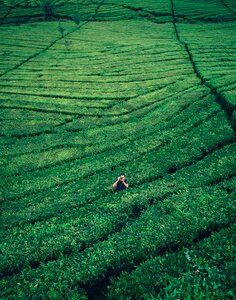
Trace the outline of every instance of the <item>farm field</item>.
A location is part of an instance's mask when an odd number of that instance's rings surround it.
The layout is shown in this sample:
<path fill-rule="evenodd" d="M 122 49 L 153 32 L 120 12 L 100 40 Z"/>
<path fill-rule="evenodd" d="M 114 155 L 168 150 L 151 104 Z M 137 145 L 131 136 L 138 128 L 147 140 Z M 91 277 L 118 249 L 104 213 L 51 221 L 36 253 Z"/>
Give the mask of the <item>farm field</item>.
<path fill-rule="evenodd" d="M 129 299 L 232 300 L 236 298 L 235 221 L 236 153 L 236 2 L 232 0 L 181 0 L 67 0 L 42 1 L 38 0 L 1 0 L 0 5 L 0 190 L 1 215 L 0 299 Z M 114 192 L 112 183 L 122 173 L 129 179 L 129 189 L 118 193 Z"/>

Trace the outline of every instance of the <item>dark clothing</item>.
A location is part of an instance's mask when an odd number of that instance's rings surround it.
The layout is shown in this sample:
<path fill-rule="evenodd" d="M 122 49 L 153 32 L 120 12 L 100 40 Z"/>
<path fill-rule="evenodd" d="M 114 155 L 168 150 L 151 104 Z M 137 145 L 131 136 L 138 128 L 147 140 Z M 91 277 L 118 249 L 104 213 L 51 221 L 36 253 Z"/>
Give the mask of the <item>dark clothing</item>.
<path fill-rule="evenodd" d="M 118 181 L 116 191 L 121 191 L 126 189 L 125 185 L 120 181 Z M 126 181 L 124 182 L 128 184 L 128 180 L 127 179 L 123 180 Z M 118 179 L 118 178 L 114 181 L 115 183 Z"/>

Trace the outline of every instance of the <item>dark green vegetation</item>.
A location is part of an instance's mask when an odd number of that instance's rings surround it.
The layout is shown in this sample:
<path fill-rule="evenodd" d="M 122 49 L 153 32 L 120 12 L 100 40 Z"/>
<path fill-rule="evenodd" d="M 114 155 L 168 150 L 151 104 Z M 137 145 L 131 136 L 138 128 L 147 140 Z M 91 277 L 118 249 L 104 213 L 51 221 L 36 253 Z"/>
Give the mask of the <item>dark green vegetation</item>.
<path fill-rule="evenodd" d="M 1 194 L 1 299 L 198 299 L 234 299 L 236 282 L 235 271 L 235 224 L 236 148 L 235 139 L 236 117 L 236 71 L 236 2 L 231 0 L 194 1 L 190 0 L 118 0 L 44 1 L 2 0 L 0 4 L 0 56 Z M 131 187 L 125 192 L 115 194 L 111 188 L 114 178 L 125 172 Z"/>

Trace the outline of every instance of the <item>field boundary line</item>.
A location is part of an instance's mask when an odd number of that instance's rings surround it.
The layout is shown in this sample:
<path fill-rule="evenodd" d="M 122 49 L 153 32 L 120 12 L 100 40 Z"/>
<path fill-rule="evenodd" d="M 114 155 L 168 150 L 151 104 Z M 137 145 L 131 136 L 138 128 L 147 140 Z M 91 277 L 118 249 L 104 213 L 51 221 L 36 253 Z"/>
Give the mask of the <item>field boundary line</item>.
<path fill-rule="evenodd" d="M 147 257 L 144 259 L 138 259 L 125 266 L 121 266 L 115 270 L 110 268 L 112 267 L 107 267 L 105 273 L 102 277 L 98 277 L 90 283 L 89 280 L 84 280 L 84 282 L 78 284 L 79 288 L 83 289 L 86 293 L 88 300 L 93 300 L 95 295 L 97 299 L 102 299 L 109 289 L 110 284 L 111 286 L 111 281 L 115 281 L 120 275 L 123 272 L 130 274 L 135 271 L 138 267 L 147 261 L 154 258 L 159 256 L 162 257 L 168 254 L 175 254 L 179 252 L 186 247 L 190 249 L 207 239 L 211 237 L 215 233 L 219 233 L 220 231 L 228 228 L 236 222 L 233 217 L 227 221 L 229 222 L 223 222 L 215 224 L 215 226 L 209 225 L 203 229 L 199 229 L 196 233 L 191 243 L 191 248 L 188 242 L 180 244 L 176 241 L 171 243 L 170 245 L 158 247 L 155 254 Z M 73 287 L 76 285 L 74 283 Z"/>
<path fill-rule="evenodd" d="M 48 50 L 53 46 L 59 41 L 78 30 L 83 26 L 87 24 L 89 22 L 85 22 L 87 23 L 84 23 L 80 26 L 65 34 L 52 42 L 46 47 L 31 55 L 30 56 L 19 63 L 17 64 L 13 67 L 0 74 L 0 78 L 7 74 L 8 74 L 13 71 L 18 69 L 19 68 L 23 65 L 27 63 Z"/>
<path fill-rule="evenodd" d="M 97 7 L 95 10 L 95 12 L 94 16 L 91 17 L 90 20 L 86 21 L 79 26 L 65 34 L 62 35 L 58 38 L 53 41 L 46 47 L 31 55 L 27 58 L 21 62 L 17 64 L 12 68 L 7 70 L 1 74 L 0 73 L 0 78 L 9 73 L 19 68 L 23 65 L 40 55 L 48 50 L 58 42 L 71 34 L 72 34 L 80 29 L 84 26 L 86 25 L 93 20 L 95 20 L 97 14 L 101 6 L 105 0 L 103 0 Z"/>
<path fill-rule="evenodd" d="M 66 144 L 64 143 L 62 144 L 56 145 L 48 148 L 40 149 L 32 151 L 22 153 L 12 154 L 8 154 L 3 157 L 8 158 L 12 158 L 27 155 L 31 154 L 35 154 L 45 152 L 51 149 L 52 150 L 71 147 L 79 147 L 79 145 L 71 143 Z M 177 111 L 175 115 L 173 115 L 168 118 L 168 122 L 177 115 L 181 114 L 184 110 L 188 108 L 193 104 L 204 99 L 205 98 L 209 96 L 209 94 L 203 94 L 199 99 L 191 103 L 188 103 L 184 105 Z M 76 132 L 80 131 L 83 132 L 84 130 L 71 129 L 69 130 L 66 129 L 67 132 Z M 95 145 L 101 144 L 99 142 L 97 143 L 90 143 L 86 144 L 86 146 Z M 147 134 L 141 136 L 144 137 L 146 137 L 153 133 L 155 130 L 153 129 L 152 131 Z M 130 118 L 127 122 L 127 120 L 122 122 L 116 123 L 113 124 L 118 124 L 130 122 L 130 120 Z M 108 124 L 105 125 L 100 127 L 111 127 L 114 125 Z M 135 120 L 137 118 L 135 117 L 131 120 Z M 138 140 L 142 138 L 141 137 L 139 137 Z M 149 115 L 148 114 L 144 115 L 145 116 Z M 76 119 L 72 119 L 72 121 L 74 120 Z M 137 140 L 137 138 L 134 139 Z M 131 142 L 133 140 L 132 138 Z M 203 108 L 206 106 L 202 107 Z"/>
<path fill-rule="evenodd" d="M 224 147 L 235 143 L 235 138 L 231 137 L 224 141 L 219 141 L 210 151 L 206 152 L 206 151 L 202 153 L 202 156 L 194 160 L 181 165 L 179 168 L 175 167 L 170 167 L 166 172 L 166 174 L 159 176 L 154 175 L 149 177 L 148 179 L 144 179 L 140 181 L 138 185 L 143 184 L 147 182 L 152 182 L 159 179 L 164 177 L 165 175 L 172 174 L 178 171 L 183 168 L 194 164 L 216 151 Z M 87 179 L 95 174 L 92 170 L 92 172 L 79 179 L 68 179 L 61 183 L 50 186 L 50 188 L 47 187 L 36 191 L 27 191 L 19 196 L 15 196 L 6 198 L 3 202 L 12 201 L 18 200 L 22 198 L 44 192 L 51 188 L 61 186 L 65 186 L 73 182 L 81 181 L 79 180 L 83 179 Z M 132 160 L 121 161 L 118 165 L 110 166 L 111 171 L 114 167 L 119 167 L 125 165 Z M 146 154 L 149 154 L 153 152 L 156 152 L 158 148 L 163 148 L 167 145 L 164 143 L 156 148 L 147 152 Z M 101 169 L 96 171 L 96 175 L 97 174 L 101 173 L 108 168 L 107 167 Z M 48 166 L 38 169 L 39 170 L 44 169 L 48 169 L 55 166 L 59 165 L 59 164 L 52 166 Z M 198 122 L 194 128 L 201 125 L 205 120 L 201 120 L 201 122 Z M 214 113 L 208 116 L 207 120 L 214 117 Z M 23 173 L 28 175 L 36 170 L 34 170 Z M 189 129 L 182 132 L 186 135 L 189 131 L 189 130 Z M 70 161 L 78 160 L 78 158 L 75 158 Z M 124 145 L 120 145 L 115 148 L 122 147 Z M 65 163 L 71 163 L 69 161 Z M 111 151 L 112 149 L 107 150 Z M 107 152 L 106 150 L 103 152 Z M 141 156 L 143 155 L 138 155 Z"/>
<path fill-rule="evenodd" d="M 180 38 L 176 23 L 176 20 L 174 8 L 174 0 L 171 0 L 171 5 L 173 20 L 173 24 L 176 35 L 176 37 L 178 41 L 185 49 L 188 56 L 193 69 L 193 71 L 196 76 L 200 81 L 201 85 L 206 87 L 210 90 L 212 95 L 214 96 L 215 100 L 220 106 L 225 113 L 230 124 L 235 133 L 236 133 L 236 127 L 233 123 L 232 116 L 233 111 L 233 107 L 229 105 L 224 96 L 218 90 L 218 89 L 213 87 L 204 77 L 199 71 L 195 61 L 194 60 L 189 45 L 184 41 Z"/>
<path fill-rule="evenodd" d="M 118 233 L 124 228 L 131 225 L 143 214 L 151 207 L 156 204 L 157 204 L 157 200 L 162 203 L 170 197 L 176 194 L 176 191 L 164 194 L 161 198 L 146 197 L 148 198 L 146 205 L 140 205 L 140 209 L 135 205 L 130 212 L 129 216 L 129 220 L 120 225 L 119 221 L 108 233 L 105 233 L 92 241 L 92 245 L 90 241 L 83 241 L 81 245 L 80 249 L 78 249 L 77 253 L 81 253 L 87 249 L 93 248 L 96 244 L 107 240 L 113 235 Z M 48 264 L 51 261 L 59 260 L 61 256 L 52 256 L 54 257 L 49 256 L 44 260 L 30 262 L 30 268 L 34 269 L 38 268 L 40 263 Z M 212 229 L 210 225 L 209 224 L 209 228 L 206 228 L 204 231 L 205 234 L 198 236 L 194 239 L 194 244 L 209 236 L 207 234 L 211 235 L 212 232 L 217 232 L 222 229 L 222 228 L 218 228 L 218 226 Z M 19 270 L 16 270 L 0 277 L 4 278 L 10 276 L 21 273 L 21 272 L 28 267 L 25 266 Z M 172 252 L 179 249 L 168 248 L 170 247 L 166 247 L 163 254 L 159 249 L 158 253 L 161 252 L 160 255 L 163 255 L 165 252 L 169 253 L 170 251 Z M 65 249 L 62 253 L 66 256 L 70 256 L 72 253 L 71 249 Z M 44 219 L 34 222 L 24 223 L 24 225 L 30 224 L 34 225 L 35 223 L 47 221 L 49 219 Z M 203 187 L 211 187 L 207 185 L 206 186 L 202 185 L 203 186 L 199 186 L 187 187 L 190 189 L 197 189 Z M 227 228 L 231 224 L 235 221 L 233 219 L 231 222 L 227 223 L 228 225 L 223 224 L 223 228 Z M 60 215 L 66 211 L 64 210 L 59 213 Z M 10 228 L 12 229 L 16 227 Z M 208 229 L 211 228 L 212 230 Z M 181 190 L 184 191 L 184 189 Z"/>
<path fill-rule="evenodd" d="M 141 109 L 156 104 L 154 103 L 159 103 L 164 100 L 179 94 L 181 92 L 179 91 L 174 95 L 168 96 L 157 101 L 155 100 L 152 101 L 144 104 L 131 110 L 119 113 L 109 113 L 109 108 L 110 109 L 116 105 L 119 105 L 115 103 L 109 106 L 107 110 L 108 110 L 107 114 L 98 114 L 90 113 L 84 114 L 73 112 L 62 111 L 52 110 L 48 110 L 44 109 L 27 107 L 21 106 L 22 107 L 14 106 L 10 106 L 0 105 L 0 108 L 12 108 L 16 109 L 29 110 L 48 113 L 72 115 L 75 115 L 79 117 L 87 116 L 94 117 L 111 117 L 124 116 L 137 111 Z M 127 105 L 129 100 L 144 96 L 157 91 L 174 84 L 179 81 L 182 81 L 180 80 L 176 80 L 178 81 L 173 81 L 165 85 L 162 85 L 157 88 L 159 89 L 155 88 L 151 90 L 146 93 L 136 96 L 130 97 L 125 97 L 125 100 L 123 99 Z"/>
<path fill-rule="evenodd" d="M 173 21 L 168 21 L 162 22 L 164 21 L 158 21 L 154 19 L 150 18 L 150 16 L 157 17 L 170 17 L 174 14 L 170 13 L 158 13 L 150 11 L 140 7 L 133 7 L 129 5 L 113 3 L 104 3 L 107 5 L 121 7 L 132 11 L 136 13 L 138 17 L 149 20 L 150 21 L 157 24 L 163 24 L 170 23 Z M 204 18 L 198 17 L 194 22 L 199 21 L 203 23 L 218 23 L 218 21 L 213 20 L 215 19 L 205 20 Z M 184 22 L 184 23 L 188 22 L 190 24 L 194 21 L 190 19 L 186 16 L 182 14 L 176 14 L 176 17 L 181 18 Z M 234 11 L 228 6 L 223 3 L 225 1 L 221 0 L 220 0 L 232 13 L 236 15 Z M 97 20 L 100 22 L 104 22 L 108 21 L 109 22 L 111 20 Z M 142 12 L 146 14 L 148 14 L 148 16 L 143 15 L 139 13 Z M 223 23 L 232 22 L 232 20 L 226 21 L 228 20 L 222 22 L 225 22 Z M 178 20 L 176 20 L 176 23 L 183 23 Z"/>
<path fill-rule="evenodd" d="M 223 5 L 228 9 L 236 16 L 236 12 L 227 4 L 226 4 L 224 0 L 220 0 Z"/>
<path fill-rule="evenodd" d="M 53 149 L 51 150 L 65 148 L 76 147 L 80 147 L 80 145 L 76 145 L 72 143 L 73 144 L 67 143 L 69 144 L 62 144 L 50 147 L 51 148 L 41 149 L 37 151 L 31 151 L 27 153 L 10 154 L 3 157 L 8 158 L 12 158 L 31 154 L 35 154 L 45 152 L 51 149 Z M 206 97 L 210 95 L 208 94 L 202 94 L 200 98 L 192 103 L 188 103 L 186 106 L 186 104 L 177 111 L 176 113 L 179 114 L 187 108 L 196 102 L 200 101 Z M 91 143 L 84 145 L 86 146 L 99 145 L 100 143 L 98 142 L 96 143 Z M 130 122 L 130 120 L 131 119 L 120 122 L 114 124 L 118 124 Z M 152 131 L 147 134 L 145 134 L 145 137 L 150 136 L 148 135 L 153 134 L 154 128 Z M 102 127 L 111 127 L 114 125 L 112 124 L 107 124 Z M 66 130 L 67 132 L 76 131 L 74 132 L 80 131 L 84 131 L 82 130 Z M 153 109 L 152 109 L 149 111 L 144 115 L 143 114 L 144 117 L 148 115 L 149 113 L 153 111 Z M 172 116 L 168 118 L 168 122 L 173 118 L 177 115 L 172 115 Z M 143 134 L 142 136 L 138 138 L 138 140 L 143 138 L 144 136 Z M 170 97 L 166 98 L 165 98 L 161 101 L 160 102 L 164 101 Z M 185 90 L 186 94 L 188 92 L 189 88 Z M 135 120 L 138 118 L 136 117 L 135 117 L 131 120 Z M 80 158 L 88 157 L 87 156 L 87 155 L 84 156 Z M 56 134 L 56 132 L 51 132 L 54 134 Z M 109 149 L 103 151 L 107 152 Z M 27 137 L 30 137 L 28 134 Z M 74 119 L 70 120 L 73 121 Z M 134 139 L 137 140 L 137 138 Z M 78 158 L 74 159 L 77 160 L 77 159 Z M 19 175 L 14 175 L 17 176 Z"/>

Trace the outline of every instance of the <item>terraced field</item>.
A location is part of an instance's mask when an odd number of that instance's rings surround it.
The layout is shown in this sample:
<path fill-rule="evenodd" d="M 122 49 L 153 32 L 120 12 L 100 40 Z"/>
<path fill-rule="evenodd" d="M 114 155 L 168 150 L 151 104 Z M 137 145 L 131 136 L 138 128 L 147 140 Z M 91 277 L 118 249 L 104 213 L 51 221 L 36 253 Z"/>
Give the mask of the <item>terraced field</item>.
<path fill-rule="evenodd" d="M 139 1 L 123 0 L 70 1 L 55 0 L 49 10 L 39 0 L 2 0 L 0 4 L 0 68 L 1 182 L 1 299 L 222 299 L 236 299 L 235 256 L 235 184 L 236 72 L 236 3 L 231 0 L 192 1 L 162 0 Z M 130 186 L 125 192 L 115 193 L 111 187 L 115 177 L 126 173 Z"/>

